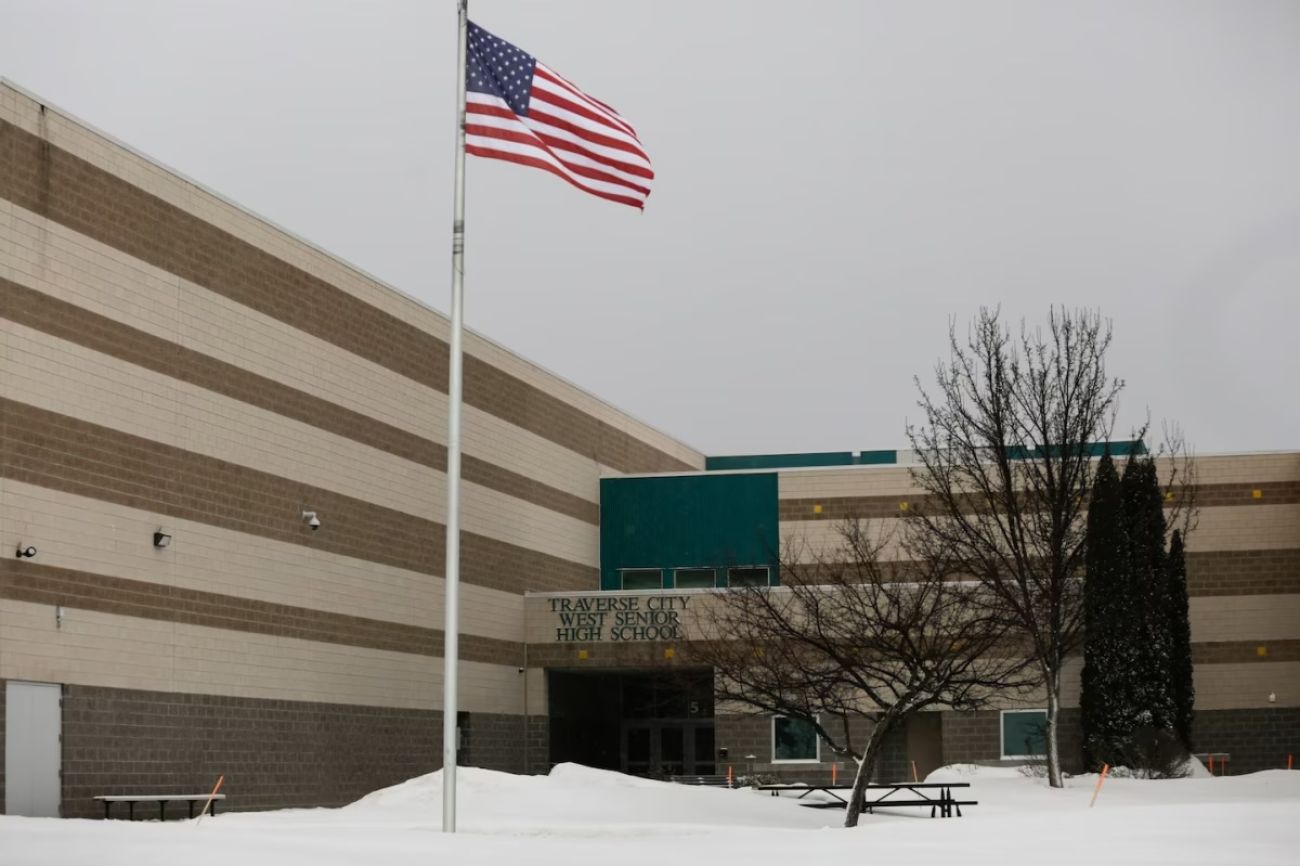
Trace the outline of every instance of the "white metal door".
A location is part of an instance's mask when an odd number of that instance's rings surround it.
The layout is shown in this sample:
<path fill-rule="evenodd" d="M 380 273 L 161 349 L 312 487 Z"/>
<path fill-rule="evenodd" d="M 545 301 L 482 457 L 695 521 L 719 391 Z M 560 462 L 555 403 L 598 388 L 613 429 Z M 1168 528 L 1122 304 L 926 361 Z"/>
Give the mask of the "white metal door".
<path fill-rule="evenodd" d="M 8 681 L 6 685 L 5 716 L 5 810 L 8 815 L 40 817 L 58 817 L 60 813 L 61 721 L 61 686 L 54 684 Z"/>

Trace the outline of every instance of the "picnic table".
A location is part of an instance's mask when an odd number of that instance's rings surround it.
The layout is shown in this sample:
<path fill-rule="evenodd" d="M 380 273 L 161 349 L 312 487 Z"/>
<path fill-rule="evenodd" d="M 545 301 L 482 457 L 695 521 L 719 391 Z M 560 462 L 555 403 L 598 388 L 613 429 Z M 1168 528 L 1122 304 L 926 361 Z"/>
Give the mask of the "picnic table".
<path fill-rule="evenodd" d="M 926 783 L 913 782 L 909 783 L 871 784 L 865 786 L 863 811 L 873 813 L 875 808 L 886 807 L 931 807 L 931 818 L 937 817 L 961 817 L 961 806 L 979 805 L 977 800 L 957 800 L 952 793 L 954 788 L 969 788 L 971 783 L 957 782 L 942 782 Z M 812 802 L 803 804 L 848 808 L 848 800 L 836 792 L 853 790 L 851 785 L 803 785 L 777 784 L 757 786 L 759 790 L 769 791 L 772 796 L 778 796 L 783 792 L 801 791 L 797 799 L 803 799 L 813 792 L 821 792 L 833 798 L 835 802 Z M 877 796 L 872 796 L 872 791 L 883 792 Z"/>
<path fill-rule="evenodd" d="M 157 802 L 159 806 L 159 821 L 165 820 L 165 807 L 167 802 L 187 802 L 190 819 L 194 817 L 194 803 L 201 801 L 206 802 L 211 796 L 212 800 L 210 814 L 216 815 L 217 801 L 225 798 L 225 794 L 202 793 L 204 794 L 182 795 L 148 794 L 144 795 L 96 795 L 93 799 L 104 802 L 105 820 L 110 817 L 111 804 L 120 802 L 128 804 L 128 820 L 133 820 L 134 805 L 139 802 Z"/>
<path fill-rule="evenodd" d="M 669 780 L 674 783 L 698 786 L 709 786 L 734 788 L 732 779 L 724 774 L 711 775 L 707 774 L 694 774 L 690 775 L 672 775 Z"/>

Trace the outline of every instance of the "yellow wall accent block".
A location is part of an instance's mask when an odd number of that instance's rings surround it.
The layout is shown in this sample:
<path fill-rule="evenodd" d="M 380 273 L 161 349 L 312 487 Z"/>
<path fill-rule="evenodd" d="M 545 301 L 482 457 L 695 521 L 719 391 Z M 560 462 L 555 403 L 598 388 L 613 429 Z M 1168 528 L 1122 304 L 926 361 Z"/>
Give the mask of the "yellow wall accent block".
<path fill-rule="evenodd" d="M 909 508 L 909 503 L 905 501 L 899 503 L 899 511 L 907 511 Z"/>
<path fill-rule="evenodd" d="M 589 654 L 588 650 L 584 649 L 580 649 L 578 652 L 578 660 L 586 660 L 589 658 Z"/>
<path fill-rule="evenodd" d="M 1261 499 L 1263 495 L 1263 491 L 1260 489 L 1252 489 L 1252 499 Z"/>
<path fill-rule="evenodd" d="M 823 506 L 820 504 L 813 504 L 813 514 L 821 514 L 823 510 Z"/>
<path fill-rule="evenodd" d="M 664 659 L 673 659 L 675 656 L 675 648 L 669 647 L 664 650 Z"/>
<path fill-rule="evenodd" d="M 1256 651 L 1258 657 L 1266 657 L 1268 654 L 1268 650 L 1267 646 L 1257 646 Z"/>

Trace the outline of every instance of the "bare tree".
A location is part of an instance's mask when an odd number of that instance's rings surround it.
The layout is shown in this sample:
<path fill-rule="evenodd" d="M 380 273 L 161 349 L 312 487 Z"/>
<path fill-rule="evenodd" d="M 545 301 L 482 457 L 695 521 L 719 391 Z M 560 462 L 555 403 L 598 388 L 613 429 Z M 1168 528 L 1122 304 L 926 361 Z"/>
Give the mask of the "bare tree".
<path fill-rule="evenodd" d="M 917 381 L 926 422 L 907 431 L 918 462 L 912 478 L 928 495 L 909 512 L 909 528 L 918 545 L 943 550 L 961 573 L 977 578 L 1035 662 L 1047 694 L 1047 760 L 1050 785 L 1063 786 L 1058 736 L 1062 668 L 1081 641 L 1086 502 L 1093 483 L 1095 444 L 1109 439 L 1122 381 L 1107 376 L 1104 361 L 1111 339 L 1110 325 L 1091 312 L 1052 311 L 1045 333 L 1024 328 L 1016 340 L 1000 321 L 998 311 L 981 310 L 964 345 L 950 328 L 951 359 L 937 368 L 937 391 L 933 397 Z"/>
<path fill-rule="evenodd" d="M 953 581 L 952 561 L 942 558 L 910 563 L 905 576 L 887 570 L 880 561 L 883 540 L 869 538 L 859 521 L 849 521 L 841 526 L 840 543 L 819 551 L 787 540 L 778 560 L 784 586 L 737 588 L 718 594 L 696 624 L 705 639 L 692 646 L 693 657 L 714 667 L 716 700 L 808 721 L 833 752 L 859 762 L 844 826 L 857 826 L 866 786 L 873 773 L 886 736 L 909 714 L 932 707 L 972 709 L 983 705 L 993 694 L 1026 687 L 1035 677 L 1026 677 L 1023 653 L 1007 651 L 1005 624 L 986 613 L 996 608 L 975 598 L 984 590 L 978 583 Z M 853 736 L 868 727 L 864 740 Z"/>

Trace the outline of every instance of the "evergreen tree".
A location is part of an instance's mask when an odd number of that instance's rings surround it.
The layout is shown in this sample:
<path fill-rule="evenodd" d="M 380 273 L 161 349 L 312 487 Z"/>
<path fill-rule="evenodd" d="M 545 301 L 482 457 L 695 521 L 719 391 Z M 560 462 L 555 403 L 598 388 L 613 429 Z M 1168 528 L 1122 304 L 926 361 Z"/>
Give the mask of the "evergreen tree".
<path fill-rule="evenodd" d="M 1190 640 L 1190 627 L 1183 541 L 1180 532 L 1174 531 L 1166 563 L 1167 583 L 1167 610 L 1170 645 L 1170 688 L 1173 707 L 1173 728 L 1183 748 L 1191 752 L 1191 733 L 1195 695 Z"/>
<path fill-rule="evenodd" d="M 1084 665 L 1081 677 L 1081 717 L 1085 757 L 1089 765 L 1098 769 L 1104 763 L 1119 763 L 1120 754 L 1137 720 L 1130 693 L 1128 674 L 1137 662 L 1132 633 L 1136 621 L 1128 591 L 1128 545 L 1123 494 L 1119 475 L 1107 447 L 1098 465 L 1087 513 L 1084 598 Z"/>
<path fill-rule="evenodd" d="M 1138 713 L 1129 752 L 1129 765 L 1154 762 L 1173 728 L 1175 715 L 1171 686 L 1172 660 L 1167 576 L 1165 566 L 1165 518 L 1157 471 L 1153 458 L 1129 461 L 1121 482 L 1128 535 L 1128 583 L 1126 595 L 1136 614 L 1136 623 L 1131 635 L 1135 642 L 1135 665 L 1129 673 L 1133 700 Z"/>

